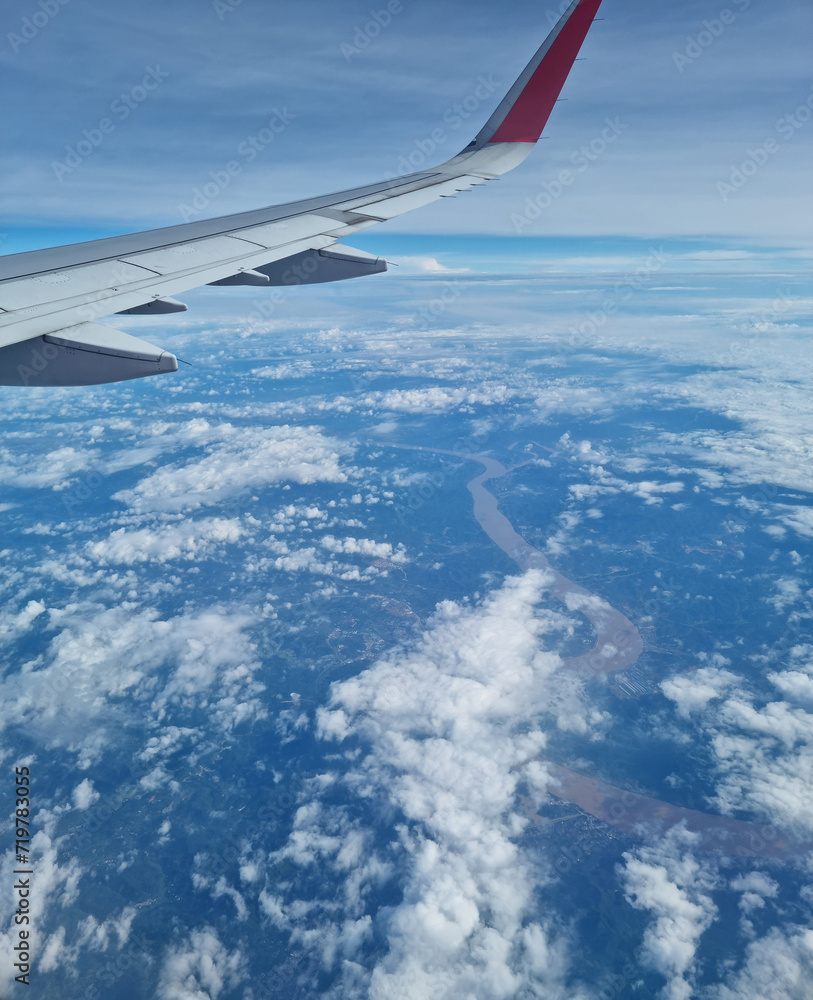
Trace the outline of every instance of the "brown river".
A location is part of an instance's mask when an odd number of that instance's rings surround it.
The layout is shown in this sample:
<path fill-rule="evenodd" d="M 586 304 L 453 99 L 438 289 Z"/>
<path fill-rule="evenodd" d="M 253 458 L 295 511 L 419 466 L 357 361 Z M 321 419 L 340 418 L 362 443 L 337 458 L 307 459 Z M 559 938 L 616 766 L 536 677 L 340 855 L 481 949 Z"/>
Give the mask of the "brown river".
<path fill-rule="evenodd" d="M 638 824 L 657 825 L 663 830 L 681 822 L 698 836 L 697 848 L 735 856 L 766 857 L 786 860 L 810 847 L 790 844 L 775 828 L 685 808 L 616 787 L 544 760 L 551 780 L 547 788 L 550 794 L 627 833 L 632 833 Z M 582 613 L 592 625 L 596 637 L 594 646 L 589 652 L 563 661 L 565 667 L 584 676 L 603 674 L 627 669 L 635 664 L 643 652 L 644 644 L 637 627 L 624 615 L 605 600 L 565 577 L 551 566 L 546 556 L 516 532 L 512 524 L 499 509 L 498 501 L 484 484 L 507 474 L 509 469 L 491 457 L 442 452 L 459 458 L 478 462 L 486 470 L 469 481 L 468 489 L 472 496 L 474 516 L 488 537 L 523 570 L 542 569 L 553 579 L 546 589 L 571 611 Z M 531 820 L 542 824 L 546 821 L 526 807 Z"/>

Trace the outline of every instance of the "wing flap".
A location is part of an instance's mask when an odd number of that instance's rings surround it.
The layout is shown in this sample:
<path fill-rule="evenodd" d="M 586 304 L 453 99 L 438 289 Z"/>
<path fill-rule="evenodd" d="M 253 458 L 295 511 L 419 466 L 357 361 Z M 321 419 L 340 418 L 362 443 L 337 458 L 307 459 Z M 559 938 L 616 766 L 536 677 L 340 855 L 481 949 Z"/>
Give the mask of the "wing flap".
<path fill-rule="evenodd" d="M 0 386 L 41 386 L 54 387 L 94 385 L 140 378 L 177 371 L 178 365 L 174 355 L 152 344 L 118 330 L 95 324 L 82 324 L 60 331 L 59 335 L 45 335 L 0 348 Z"/>
<path fill-rule="evenodd" d="M 342 246 L 340 249 L 335 246 L 324 250 L 312 250 L 260 267 L 261 273 L 270 280 L 270 284 L 277 286 L 293 286 L 333 282 L 380 273 L 387 271 L 387 264 L 385 260 L 365 252 Z"/>

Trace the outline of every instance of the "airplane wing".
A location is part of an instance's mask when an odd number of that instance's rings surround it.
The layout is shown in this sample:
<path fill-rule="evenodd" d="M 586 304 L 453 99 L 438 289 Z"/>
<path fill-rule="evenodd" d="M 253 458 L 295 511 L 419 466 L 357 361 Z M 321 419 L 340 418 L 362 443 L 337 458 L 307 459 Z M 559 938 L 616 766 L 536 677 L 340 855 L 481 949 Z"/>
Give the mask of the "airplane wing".
<path fill-rule="evenodd" d="M 602 0 L 574 0 L 480 133 L 461 153 L 436 168 L 318 198 L 123 236 L 0 257 L 0 385 L 29 386 L 93 385 L 177 371 L 177 359 L 170 353 L 98 321 L 115 314 L 155 315 L 186 310 L 173 296 L 203 285 L 291 285 L 339 280 L 385 271 L 387 262 L 336 242 L 346 236 L 498 177 L 522 163 L 539 139 Z"/>

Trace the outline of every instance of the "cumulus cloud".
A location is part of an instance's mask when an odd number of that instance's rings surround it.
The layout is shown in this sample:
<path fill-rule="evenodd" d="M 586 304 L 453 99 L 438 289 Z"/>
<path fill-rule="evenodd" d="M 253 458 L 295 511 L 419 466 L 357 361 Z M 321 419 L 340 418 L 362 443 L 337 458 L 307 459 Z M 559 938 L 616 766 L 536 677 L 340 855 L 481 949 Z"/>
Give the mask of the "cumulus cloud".
<path fill-rule="evenodd" d="M 774 594 L 767 598 L 779 614 L 783 613 L 788 607 L 797 603 L 802 599 L 803 595 L 802 587 L 798 579 L 790 577 L 781 577 L 773 581 Z"/>
<path fill-rule="evenodd" d="M 479 386 L 465 387 L 448 387 L 434 386 L 427 388 L 402 390 L 394 389 L 383 392 L 369 393 L 359 400 L 357 405 L 395 412 L 418 413 L 437 413 L 480 405 L 488 406 L 503 405 L 521 395 L 518 389 L 497 383 L 483 383 Z"/>
<path fill-rule="evenodd" d="M 640 456 L 615 455 L 610 451 L 600 447 L 596 448 L 590 440 L 574 440 L 568 431 L 558 441 L 560 451 L 582 468 L 593 481 L 589 483 L 577 483 L 569 486 L 569 492 L 578 502 L 591 501 L 600 496 L 627 493 L 639 498 L 648 506 L 664 504 L 664 496 L 684 492 L 685 482 L 676 480 L 662 482 L 657 480 L 625 479 L 618 473 L 625 472 L 635 476 L 646 470 L 649 463 Z M 614 471 L 609 470 L 611 464 Z"/>
<path fill-rule="evenodd" d="M 208 889 L 211 895 L 215 899 L 225 896 L 231 898 L 235 906 L 236 916 L 237 921 L 245 921 L 248 916 L 248 909 L 243 896 L 239 891 L 229 884 L 224 876 L 214 879 L 201 872 L 195 871 L 192 877 L 194 887 L 199 890 Z"/>
<path fill-rule="evenodd" d="M 247 976 L 247 963 L 241 947 L 229 952 L 220 941 L 216 931 L 209 927 L 193 930 L 186 939 L 168 947 L 162 965 L 157 991 L 160 1000 L 216 1000 L 223 992 L 235 989 Z"/>
<path fill-rule="evenodd" d="M 0 449 L 0 481 L 6 485 L 32 489 L 62 489 L 78 474 L 88 472 L 95 467 L 99 459 L 99 452 L 94 449 L 80 450 L 69 445 L 40 455 L 26 455 L 26 462 L 14 461 L 20 457 L 8 449 Z"/>
<path fill-rule="evenodd" d="M 537 423 L 547 423 L 554 415 L 566 414 L 595 416 L 612 412 L 613 402 L 605 392 L 597 386 L 586 385 L 579 379 L 553 379 L 546 381 L 542 392 L 534 394 L 532 408 L 525 414 L 519 416 L 518 424 Z"/>
<path fill-rule="evenodd" d="M 170 709 L 188 711 L 206 705 L 213 723 L 226 730 L 243 721 L 264 716 L 265 710 L 259 698 L 263 688 L 254 677 L 261 666 L 247 631 L 255 619 L 247 613 L 211 609 L 162 619 L 157 610 L 126 603 L 111 609 L 88 603 L 49 610 L 50 626 L 55 633 L 39 657 L 24 664 L 19 672 L 2 680 L 0 726 L 24 725 L 46 744 L 74 747 L 83 762 L 99 758 L 134 704 L 147 705 L 153 721 L 162 722 Z M 82 787 L 76 805 L 92 797 L 90 788 Z"/>
<path fill-rule="evenodd" d="M 700 843 L 700 836 L 690 832 L 682 826 L 673 826 L 663 838 L 656 839 L 652 844 L 624 854 L 625 865 L 620 874 L 628 902 L 635 908 L 649 912 L 653 918 L 645 933 L 641 954 L 644 963 L 662 975 L 667 981 L 662 995 L 667 1000 L 689 1000 L 694 995 L 693 976 L 696 952 L 700 939 L 716 918 L 717 911 L 710 894 L 716 883 L 716 875 L 710 864 L 698 862 L 692 851 Z"/>
<path fill-rule="evenodd" d="M 515 800 L 521 781 L 534 801 L 546 801 L 547 772 L 537 756 L 546 743 L 538 722 L 558 693 L 560 658 L 540 647 L 545 633 L 560 624 L 559 617 L 537 609 L 547 579 L 537 570 L 511 581 L 477 607 L 465 608 L 448 601 L 440 604 L 429 628 L 414 647 L 393 652 L 364 673 L 333 686 L 329 705 L 317 711 L 318 734 L 325 740 L 361 739 L 365 749 L 341 780 L 357 800 L 374 802 L 375 814 L 391 815 L 399 837 L 379 859 L 371 829 L 347 809 L 311 799 L 298 810 L 290 840 L 275 858 L 340 874 L 344 885 L 344 906 L 327 921 L 316 919 L 329 904 L 316 900 L 308 905 L 308 928 L 332 929 L 334 954 L 346 958 L 336 996 L 346 996 L 348 962 L 365 983 L 365 995 L 403 1000 L 448 997 L 564 997 L 569 968 L 565 938 L 538 915 L 536 894 L 549 878 L 516 841 L 529 822 Z M 365 951 L 368 888 L 392 872 L 398 873 L 400 898 L 383 919 L 388 953 L 370 962 Z M 263 906 L 270 919 L 304 943 L 309 931 L 296 921 L 301 901 L 288 901 L 268 888 Z"/>
<path fill-rule="evenodd" d="M 398 263 L 402 270 L 398 274 L 428 274 L 443 275 L 466 274 L 472 273 L 470 268 L 450 268 L 431 256 L 414 255 L 399 257 Z"/>
<path fill-rule="evenodd" d="M 739 421 L 743 428 L 723 431 L 707 429 L 675 434 L 671 432 L 660 434 L 660 444 L 669 451 L 679 451 L 684 462 L 687 455 L 692 456 L 700 466 L 710 468 L 729 485 L 758 484 L 767 501 L 775 497 L 778 486 L 813 492 L 813 414 L 807 378 L 800 378 L 800 371 L 807 375 L 810 359 L 798 357 L 796 347 L 785 338 L 782 350 L 752 358 L 755 371 L 735 369 L 688 377 L 680 381 L 678 388 L 665 390 L 665 395 L 680 396 L 685 402 Z M 800 533 L 810 526 L 809 513 L 796 515 L 794 509 L 786 507 L 784 513 L 792 523 L 797 515 Z"/>
<path fill-rule="evenodd" d="M 813 650 L 809 647 L 797 647 L 796 654 L 792 668 L 767 674 L 767 680 L 783 694 L 789 701 L 809 707 L 813 707 Z"/>
<path fill-rule="evenodd" d="M 641 481 L 641 482 L 626 484 L 624 488 L 650 505 L 663 503 L 663 498 L 657 494 L 665 493 L 668 494 L 682 492 L 685 487 L 684 482 L 677 482 L 661 483 L 650 481 Z"/>
<path fill-rule="evenodd" d="M 92 782 L 86 778 L 75 787 L 72 795 L 72 799 L 75 807 L 80 810 L 86 810 L 97 801 L 100 797 L 99 793 L 94 790 Z"/>
<path fill-rule="evenodd" d="M 405 547 L 402 543 L 377 542 L 371 539 L 348 536 L 338 538 L 333 535 L 324 535 L 318 543 L 298 548 L 284 538 L 277 537 L 278 533 L 289 530 L 292 521 L 287 516 L 283 517 L 279 515 L 268 525 L 275 534 L 264 542 L 264 548 L 271 552 L 273 556 L 253 558 L 250 564 L 252 570 L 263 571 L 270 569 L 291 573 L 306 572 L 321 576 L 330 576 L 347 581 L 367 580 L 382 574 L 387 575 L 390 565 L 401 566 L 409 562 Z M 352 556 L 363 562 L 361 566 L 335 559 L 337 555 Z M 361 503 L 363 498 L 359 495 L 353 495 L 350 503 Z M 312 515 L 318 518 L 321 513 L 313 509 Z M 357 522 L 344 522 L 349 525 L 360 526 Z"/>
<path fill-rule="evenodd" d="M 211 518 L 198 521 L 188 521 L 156 528 L 146 528 L 131 530 L 121 528 L 114 531 L 104 540 L 87 543 L 86 550 L 88 557 L 102 564 L 119 564 L 130 565 L 147 562 L 162 563 L 174 560 L 193 561 L 210 555 L 217 546 L 224 544 L 234 544 L 246 534 L 244 526 L 236 519 Z"/>
<path fill-rule="evenodd" d="M 322 546 L 332 552 L 357 555 L 370 559 L 383 560 L 401 565 L 408 562 L 404 545 L 400 543 L 394 548 L 391 543 L 378 543 L 368 539 L 359 539 L 352 537 L 338 539 L 332 536 L 325 536 L 321 542 Z"/>
<path fill-rule="evenodd" d="M 244 491 L 288 481 L 304 484 L 323 482 L 344 483 L 348 476 L 341 466 L 341 458 L 352 451 L 346 443 L 327 437 L 316 427 L 282 426 L 269 428 L 233 426 L 229 423 L 210 428 L 199 443 L 205 454 L 200 458 L 165 466 L 130 489 L 119 492 L 115 497 L 137 511 L 182 511 L 217 504 Z"/>
<path fill-rule="evenodd" d="M 717 667 L 703 667 L 684 675 L 678 675 L 661 683 L 661 689 L 666 696 L 676 704 L 679 714 L 684 718 L 689 718 L 695 712 L 704 710 L 712 701 L 720 698 L 736 683 L 737 677 L 733 673 Z"/>
<path fill-rule="evenodd" d="M 786 505 L 777 505 L 775 509 L 778 516 L 782 523 L 796 532 L 801 536 L 805 538 L 809 538 L 813 537 L 813 508 L 807 507 L 789 507 Z"/>
<path fill-rule="evenodd" d="M 27 630 L 35 619 L 44 613 L 46 609 L 42 601 L 30 600 L 26 606 L 16 614 L 10 614 L 7 610 L 0 614 L 0 636 L 7 642 L 17 638 Z"/>
<path fill-rule="evenodd" d="M 731 880 L 730 887 L 741 894 L 740 907 L 743 913 L 747 914 L 764 907 L 766 899 L 774 899 L 778 896 L 779 888 L 778 883 L 761 871 L 754 871 Z"/>
<path fill-rule="evenodd" d="M 743 968 L 729 978 L 727 982 L 711 990 L 712 1000 L 809 1000 L 813 975 L 813 929 L 791 926 L 784 928 L 774 928 L 763 937 L 749 944 Z"/>
<path fill-rule="evenodd" d="M 47 958 L 48 969 L 55 968 L 60 964 L 65 964 L 68 956 L 71 964 L 75 963 L 82 949 L 99 952 L 120 951 L 130 941 L 132 924 L 138 912 L 136 906 L 125 906 L 120 912 L 101 921 L 90 915 L 79 923 L 70 946 L 65 945 L 66 931 L 64 927 L 59 927 L 49 939 L 43 954 L 43 960 L 40 966 L 41 971 L 47 971 L 44 967 Z M 150 958 L 143 946 L 143 942 L 133 942 L 130 951 L 138 953 L 140 963 L 150 962 Z"/>
<path fill-rule="evenodd" d="M 314 376 L 316 369 L 313 361 L 302 360 L 298 361 L 285 362 L 252 370 L 252 375 L 256 377 L 276 380 L 310 378 Z"/>
<path fill-rule="evenodd" d="M 674 702 L 683 718 L 694 717 L 707 740 L 712 756 L 716 784 L 712 800 L 716 809 L 728 816 L 743 811 L 754 813 L 767 824 L 806 839 L 813 835 L 813 717 L 811 697 L 813 693 L 813 669 L 810 646 L 798 646 L 791 650 L 786 668 L 770 672 L 765 679 L 784 696 L 785 700 L 770 700 L 756 694 L 747 678 L 719 668 L 704 668 L 668 679 L 661 684 L 662 692 Z"/>

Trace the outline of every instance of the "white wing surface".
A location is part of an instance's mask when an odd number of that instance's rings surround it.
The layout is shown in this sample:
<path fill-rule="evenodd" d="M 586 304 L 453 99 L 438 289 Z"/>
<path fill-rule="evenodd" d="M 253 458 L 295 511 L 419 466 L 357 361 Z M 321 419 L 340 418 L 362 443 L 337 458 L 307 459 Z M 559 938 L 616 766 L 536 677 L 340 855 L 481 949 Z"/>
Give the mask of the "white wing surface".
<path fill-rule="evenodd" d="M 385 271 L 387 262 L 336 242 L 354 233 L 498 177 L 522 163 L 540 137 L 602 0 L 574 0 L 481 132 L 465 150 L 437 168 L 322 197 L 197 222 L 72 245 L 0 257 L 0 385 L 55 386 L 100 384 L 177 371 L 177 360 L 171 353 L 99 322 L 114 314 L 156 314 L 183 311 L 187 308 L 173 297 L 205 284 L 291 285 L 340 280 Z"/>

